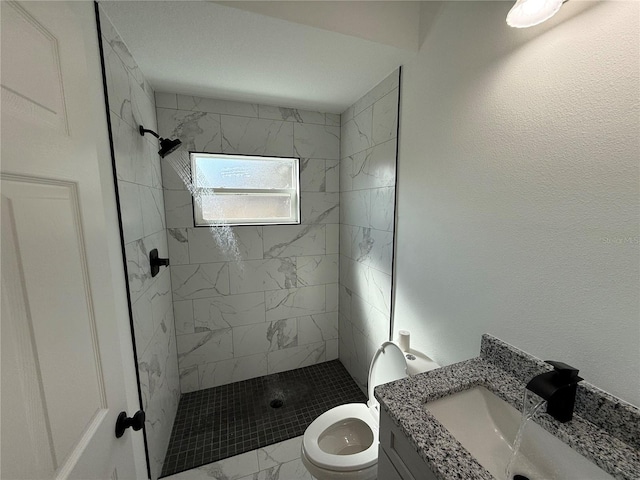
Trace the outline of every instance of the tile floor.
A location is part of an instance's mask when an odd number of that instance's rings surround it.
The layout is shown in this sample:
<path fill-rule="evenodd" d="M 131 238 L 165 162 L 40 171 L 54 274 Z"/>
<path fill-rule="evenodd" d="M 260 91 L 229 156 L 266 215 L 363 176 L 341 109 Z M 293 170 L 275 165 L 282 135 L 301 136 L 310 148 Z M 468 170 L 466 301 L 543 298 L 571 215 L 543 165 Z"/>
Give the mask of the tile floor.
<path fill-rule="evenodd" d="M 300 458 L 302 435 L 294 438 L 235 456 L 213 463 L 163 478 L 167 480 L 311 480 L 315 479 L 307 471 Z"/>
<path fill-rule="evenodd" d="M 315 365 L 186 394 L 181 398 L 161 476 L 167 476 L 203 465 L 207 468 L 215 468 L 208 464 L 230 457 L 239 458 L 244 452 L 262 451 L 264 447 L 302 435 L 309 424 L 322 413 L 336 406 L 348 403 L 366 402 L 366 397 L 338 360 Z M 266 469 L 263 465 L 258 469 L 250 469 L 252 474 Z M 296 465 L 281 466 L 287 471 Z M 279 477 L 293 479 L 297 477 Z M 248 460 L 242 464 L 249 465 Z"/>

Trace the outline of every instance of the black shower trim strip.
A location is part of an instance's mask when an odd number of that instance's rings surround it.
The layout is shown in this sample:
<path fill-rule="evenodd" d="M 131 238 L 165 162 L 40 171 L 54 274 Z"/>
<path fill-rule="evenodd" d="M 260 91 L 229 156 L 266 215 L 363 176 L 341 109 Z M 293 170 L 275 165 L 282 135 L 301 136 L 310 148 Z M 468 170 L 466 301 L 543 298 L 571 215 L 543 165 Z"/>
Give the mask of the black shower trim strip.
<path fill-rule="evenodd" d="M 401 104 L 402 82 L 402 65 L 399 68 L 397 116 L 396 133 L 396 146 L 394 196 L 394 219 L 393 238 L 391 278 L 391 296 L 389 332 L 389 341 L 393 341 L 396 292 L 395 291 L 396 263 L 395 259 L 397 250 L 397 222 L 398 224 L 397 209 L 399 196 L 398 189 L 398 173 L 399 157 Z"/>
<path fill-rule="evenodd" d="M 128 271 L 126 259 L 126 255 L 119 190 L 117 180 L 117 174 L 111 121 L 107 85 L 105 64 L 102 37 L 99 8 L 98 3 L 94 1 L 99 50 L 101 66 L 101 71 L 105 104 L 109 143 L 113 176 L 121 247 L 123 262 L 123 268 L 125 280 L 128 312 L 129 312 L 130 331 L 132 339 L 133 355 L 138 393 L 139 409 L 143 411 L 143 404 L 139 373 L 137 352 L 134 329 L 131 295 L 128 282 Z M 147 468 L 147 479 L 151 478 L 150 464 L 147 438 L 146 431 L 146 426 L 142 428 L 145 451 L 145 456 Z"/>

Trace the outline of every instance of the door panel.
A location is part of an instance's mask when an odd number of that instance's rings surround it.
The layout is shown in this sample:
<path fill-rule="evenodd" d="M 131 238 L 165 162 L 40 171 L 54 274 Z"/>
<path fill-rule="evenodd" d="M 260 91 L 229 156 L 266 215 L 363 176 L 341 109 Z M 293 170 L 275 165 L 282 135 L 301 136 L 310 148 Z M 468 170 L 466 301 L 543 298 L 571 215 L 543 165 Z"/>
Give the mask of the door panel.
<path fill-rule="evenodd" d="M 32 325 L 27 305 L 26 292 L 22 281 L 24 277 L 18 259 L 19 255 L 15 238 L 15 220 L 11 211 L 11 203 L 3 194 L 1 204 L 2 235 L 1 242 L 1 312 L 2 324 L 1 333 L 2 369 L 1 373 L 3 385 L 1 419 L 3 437 L 10 436 L 10 441 L 3 440 L 1 444 L 2 475 L 7 478 L 51 478 L 58 467 L 52 445 L 50 427 L 44 401 L 39 362 L 35 350 Z M 22 434 L 13 434 L 9 432 L 22 432 Z"/>
<path fill-rule="evenodd" d="M 115 422 L 120 411 L 134 412 L 140 407 L 126 398 L 137 386 L 131 385 L 133 362 L 127 316 L 122 258 L 114 258 L 112 239 L 117 231 L 113 194 L 112 178 L 105 182 L 104 163 L 109 161 L 104 103 L 98 100 L 102 90 L 93 2 L 2 2 L 1 6 L 1 104 L 2 126 L 1 225 L 2 230 L 1 405 L 2 431 L 0 477 L 19 479 L 54 478 L 100 479 L 137 477 L 133 449 L 140 451 L 142 432 L 128 432 L 118 440 L 114 436 Z"/>
<path fill-rule="evenodd" d="M 67 134 L 67 120 L 58 45 L 58 40 L 49 30 L 17 3 L 8 2 L 2 11 L 2 85 L 3 107 L 10 109 L 12 114 L 24 117 L 27 121 L 46 124 Z M 28 74 L 24 75 L 26 65 Z"/>
<path fill-rule="evenodd" d="M 20 280 L 24 287 L 24 305 L 19 307 L 29 311 L 28 319 L 34 358 L 30 361 L 40 366 L 37 381 L 41 386 L 48 413 L 48 427 L 54 459 L 61 461 L 67 458 L 85 431 L 107 406 L 106 397 L 90 288 L 75 185 L 45 180 L 4 176 L 1 187 L 3 208 L 12 224 L 8 226 L 19 249 L 6 255 L 15 255 L 20 268 Z M 15 321 L 14 315 L 7 315 L 6 322 Z"/>

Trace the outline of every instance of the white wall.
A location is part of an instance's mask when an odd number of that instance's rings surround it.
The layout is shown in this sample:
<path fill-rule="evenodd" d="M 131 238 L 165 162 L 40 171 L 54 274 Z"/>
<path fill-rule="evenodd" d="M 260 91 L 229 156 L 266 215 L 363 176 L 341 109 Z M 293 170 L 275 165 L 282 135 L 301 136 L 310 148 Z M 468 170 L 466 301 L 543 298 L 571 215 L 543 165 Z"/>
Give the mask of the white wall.
<path fill-rule="evenodd" d="M 417 59 L 405 65 L 401 112 L 395 329 L 411 329 L 413 343 L 444 365 L 479 355 L 480 336 L 485 331 L 541 358 L 562 360 L 579 368 L 586 380 L 636 405 L 640 405 L 639 218 L 639 191 L 640 4 L 633 2 L 568 2 L 549 23 L 526 30 L 509 29 L 504 20 L 512 2 L 448 2 L 433 22 Z"/>

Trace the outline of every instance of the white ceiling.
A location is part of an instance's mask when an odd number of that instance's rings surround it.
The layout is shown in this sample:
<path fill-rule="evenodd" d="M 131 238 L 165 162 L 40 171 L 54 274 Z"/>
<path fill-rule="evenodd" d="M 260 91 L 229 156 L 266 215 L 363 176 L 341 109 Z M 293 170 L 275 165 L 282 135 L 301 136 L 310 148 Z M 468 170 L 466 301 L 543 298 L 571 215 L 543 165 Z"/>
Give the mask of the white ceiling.
<path fill-rule="evenodd" d="M 214 3 L 233 7 L 293 22 L 349 35 L 409 50 L 418 51 L 418 27 L 421 1 L 364 1 L 300 0 L 296 1 L 262 0 L 254 1 L 232 0 L 230 1 L 214 1 Z"/>
<path fill-rule="evenodd" d="M 151 85 L 157 92 L 168 92 L 338 113 L 342 112 L 396 68 L 414 56 L 417 50 L 419 30 L 419 2 L 343 2 L 297 2 L 289 2 L 284 9 L 281 2 L 238 2 L 237 8 L 210 2 L 192 1 L 103 1 L 101 5 L 122 37 Z M 255 3 L 274 4 L 267 7 Z M 257 10 L 267 15 L 247 10 Z"/>

